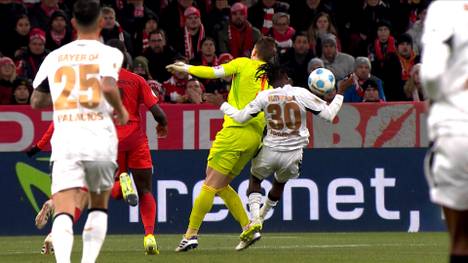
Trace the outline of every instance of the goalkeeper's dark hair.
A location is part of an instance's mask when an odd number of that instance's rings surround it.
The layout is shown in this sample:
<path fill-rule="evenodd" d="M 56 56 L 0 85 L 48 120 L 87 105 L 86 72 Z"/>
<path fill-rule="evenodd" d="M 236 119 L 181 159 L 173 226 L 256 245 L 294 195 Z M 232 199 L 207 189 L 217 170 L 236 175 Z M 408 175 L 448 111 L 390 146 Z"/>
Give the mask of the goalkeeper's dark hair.
<path fill-rule="evenodd" d="M 79 0 L 74 3 L 73 8 L 73 16 L 79 26 L 83 29 L 90 27 L 96 26 L 97 21 L 101 14 L 100 2 L 96 0 Z"/>
<path fill-rule="evenodd" d="M 268 62 L 268 63 L 263 64 L 258 68 L 255 76 L 257 81 L 258 80 L 262 78 L 266 78 L 267 79 L 269 84 L 275 87 L 279 85 L 277 83 L 283 82 L 288 80 L 288 74 L 287 69 L 286 69 L 279 64 L 277 63 L 272 63 Z"/>

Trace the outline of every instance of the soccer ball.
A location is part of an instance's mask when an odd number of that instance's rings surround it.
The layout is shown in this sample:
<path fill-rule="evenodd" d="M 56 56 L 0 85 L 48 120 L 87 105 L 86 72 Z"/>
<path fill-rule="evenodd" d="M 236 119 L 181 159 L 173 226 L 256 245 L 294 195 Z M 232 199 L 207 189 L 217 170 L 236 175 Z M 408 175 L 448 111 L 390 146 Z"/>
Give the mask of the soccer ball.
<path fill-rule="evenodd" d="M 308 86 L 311 91 L 316 93 L 320 95 L 324 95 L 329 93 L 336 88 L 335 87 L 335 77 L 333 73 L 329 70 L 324 68 L 318 68 L 313 71 L 310 74 L 308 78 Z"/>

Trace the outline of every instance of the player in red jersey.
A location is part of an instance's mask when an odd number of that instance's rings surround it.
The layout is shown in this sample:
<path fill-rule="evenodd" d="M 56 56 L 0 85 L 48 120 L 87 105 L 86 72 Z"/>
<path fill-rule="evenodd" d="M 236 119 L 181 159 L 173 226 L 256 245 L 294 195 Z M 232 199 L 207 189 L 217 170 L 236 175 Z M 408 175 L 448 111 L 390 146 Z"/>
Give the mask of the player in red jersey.
<path fill-rule="evenodd" d="M 165 137 L 167 134 L 167 121 L 166 116 L 157 104 L 158 102 L 157 96 L 151 90 L 144 78 L 127 70 L 125 70 L 123 66 L 119 74 L 118 86 L 121 93 L 122 101 L 129 114 L 129 122 L 125 125 L 117 125 L 116 128 L 119 141 L 117 162 L 119 166 L 119 178 L 114 185 L 112 192 L 112 196 L 117 199 L 124 197 L 130 205 L 137 205 L 128 195 L 135 191 L 129 183 L 127 172 L 132 175 L 138 192 L 140 212 L 145 231 L 144 246 L 147 254 L 155 254 L 159 253 L 157 245 L 153 234 L 156 218 L 156 202 L 152 192 L 152 180 L 153 168 L 147 136 L 141 127 L 140 104 L 144 104 L 151 113 L 158 124 L 156 130 L 159 137 Z M 125 48 L 122 42 L 116 39 L 109 40 L 107 44 L 120 50 L 125 53 Z"/>

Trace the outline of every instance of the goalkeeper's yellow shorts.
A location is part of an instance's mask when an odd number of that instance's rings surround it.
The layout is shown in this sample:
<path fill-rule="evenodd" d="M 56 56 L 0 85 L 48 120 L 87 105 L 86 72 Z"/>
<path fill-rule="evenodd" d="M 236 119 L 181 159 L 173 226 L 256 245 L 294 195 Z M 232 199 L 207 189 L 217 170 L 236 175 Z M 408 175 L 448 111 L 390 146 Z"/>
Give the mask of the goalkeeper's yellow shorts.
<path fill-rule="evenodd" d="M 262 133 L 250 126 L 245 126 L 241 127 L 226 127 L 217 133 L 208 157 L 208 167 L 212 168 L 217 171 L 227 175 L 235 177 L 240 174 L 247 162 L 253 158 L 259 148 L 262 138 Z"/>

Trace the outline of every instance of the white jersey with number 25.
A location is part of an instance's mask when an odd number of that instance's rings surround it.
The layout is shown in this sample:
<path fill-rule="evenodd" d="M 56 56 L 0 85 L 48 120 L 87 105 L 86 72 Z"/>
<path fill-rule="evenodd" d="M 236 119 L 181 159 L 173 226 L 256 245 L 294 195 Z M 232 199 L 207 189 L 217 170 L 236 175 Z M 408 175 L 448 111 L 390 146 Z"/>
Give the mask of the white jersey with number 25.
<path fill-rule="evenodd" d="M 115 161 L 117 152 L 117 138 L 115 129 L 112 119 L 112 108 L 105 99 L 101 87 L 101 78 L 106 77 L 111 77 L 117 80 L 123 59 L 122 53 L 118 50 L 94 40 L 76 40 L 50 53 L 43 62 L 34 80 L 33 85 L 35 89 L 42 85 L 48 85 L 52 99 L 54 112 L 53 118 L 55 129 L 51 140 L 52 148 L 51 160 L 81 160 L 104 161 Z"/>

